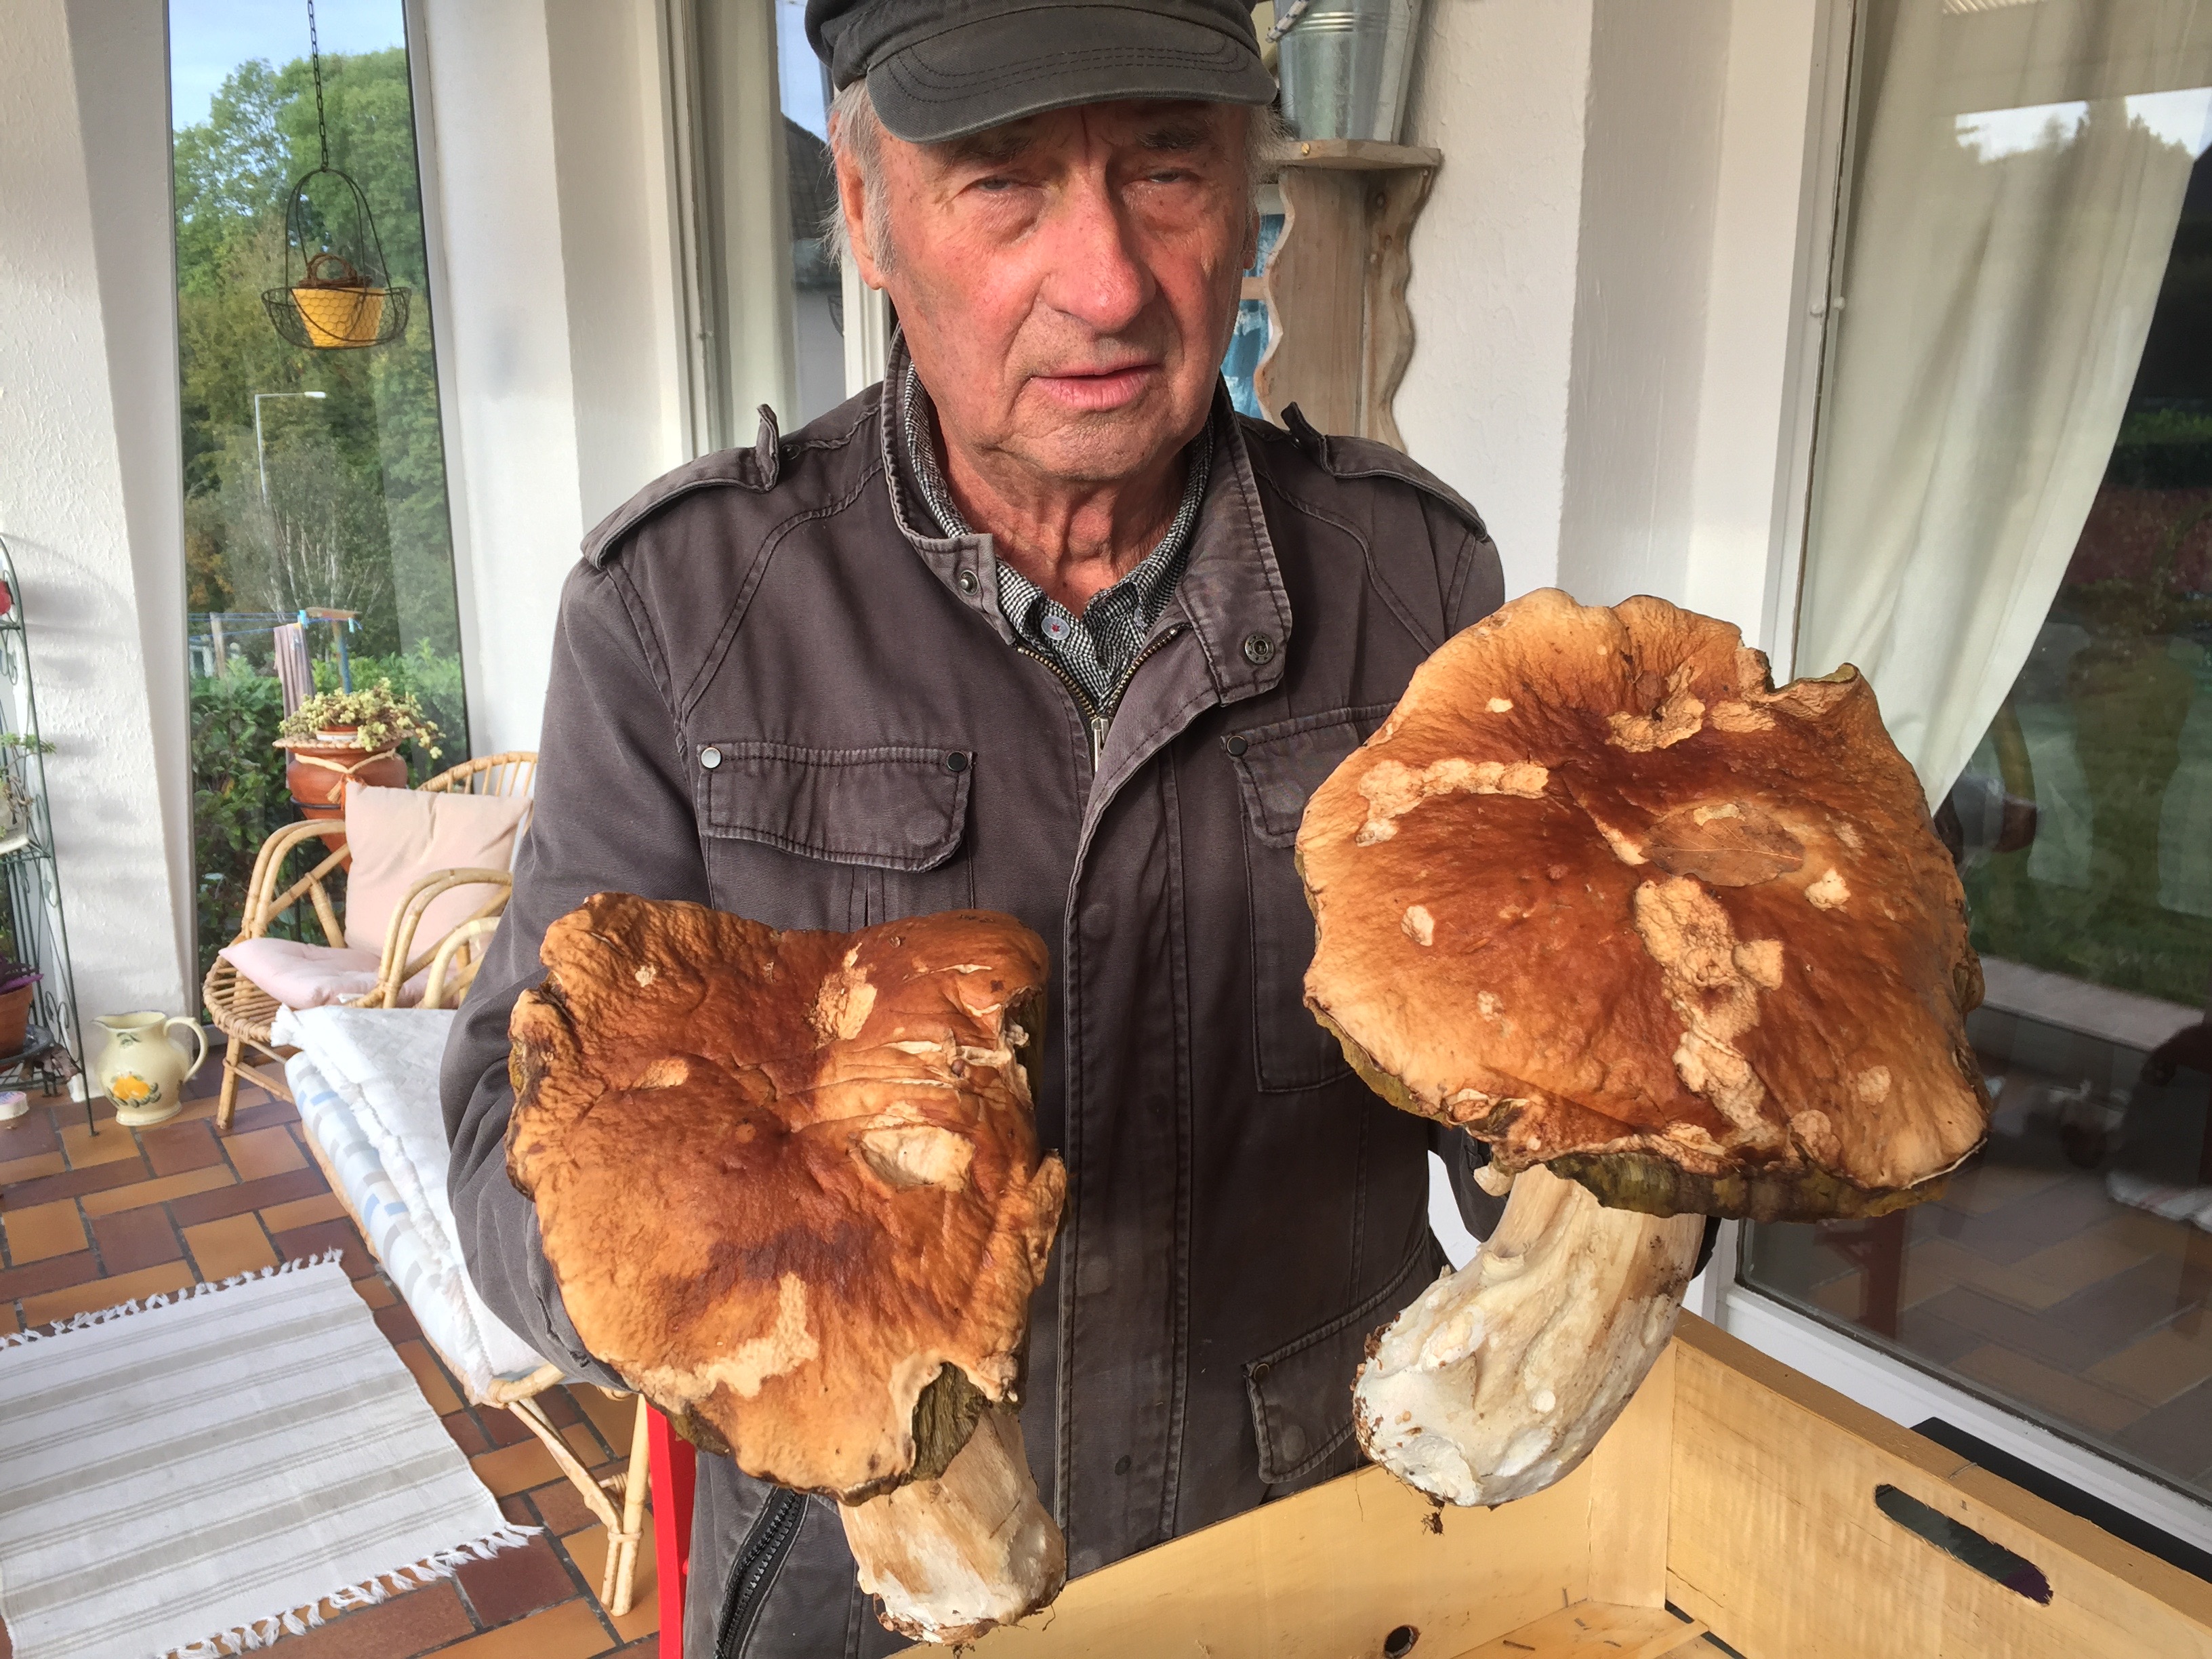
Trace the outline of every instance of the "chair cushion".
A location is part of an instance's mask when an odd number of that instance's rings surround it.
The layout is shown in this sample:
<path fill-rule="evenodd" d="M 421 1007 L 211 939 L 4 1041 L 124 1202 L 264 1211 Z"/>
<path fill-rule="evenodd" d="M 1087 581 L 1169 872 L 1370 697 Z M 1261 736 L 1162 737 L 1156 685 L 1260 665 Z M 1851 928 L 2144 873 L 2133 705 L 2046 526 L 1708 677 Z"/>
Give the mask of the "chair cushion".
<path fill-rule="evenodd" d="M 345 923 L 348 946 L 380 955 L 391 916 L 415 882 L 443 870 L 478 867 L 505 870 L 511 866 L 517 834 L 532 803 L 527 796 L 495 796 L 372 787 L 349 782 L 345 793 L 345 828 L 352 860 L 348 878 Z M 425 951 L 493 896 L 488 885 L 474 884 L 444 892 L 428 906 L 415 935 L 414 952 Z"/>
<path fill-rule="evenodd" d="M 483 1398 L 495 1379 L 512 1380 L 529 1375 L 544 1362 L 486 1306 L 466 1273 L 446 1189 L 449 1158 L 439 1097 L 438 1071 L 453 1017 L 452 1012 L 327 1009 L 312 1013 L 279 1015 L 276 1040 L 301 1050 L 285 1066 L 303 1125 L 362 1222 L 367 1240 L 431 1343 L 460 1377 L 472 1401 Z"/>
<path fill-rule="evenodd" d="M 274 937 L 264 937 L 236 942 L 222 948 L 219 954 L 242 975 L 286 1007 L 304 1008 L 325 1006 L 371 992 L 377 985 L 380 963 L 378 951 L 331 947 Z"/>

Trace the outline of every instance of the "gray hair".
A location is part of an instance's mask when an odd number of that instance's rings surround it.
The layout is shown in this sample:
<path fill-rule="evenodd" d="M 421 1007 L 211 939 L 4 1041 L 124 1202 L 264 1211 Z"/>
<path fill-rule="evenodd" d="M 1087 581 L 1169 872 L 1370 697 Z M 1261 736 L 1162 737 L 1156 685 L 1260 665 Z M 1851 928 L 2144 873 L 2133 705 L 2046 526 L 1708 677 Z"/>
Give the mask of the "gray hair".
<path fill-rule="evenodd" d="M 887 196 L 882 180 L 883 127 L 874 108 L 866 80 L 857 79 L 836 94 L 830 112 L 829 141 L 834 155 L 849 155 L 860 173 L 864 194 L 863 228 L 878 267 L 888 270 L 892 264 Z M 1248 196 L 1255 211 L 1261 190 L 1275 176 L 1288 149 L 1289 134 L 1273 106 L 1248 106 L 1245 150 Z M 841 264 L 851 262 L 852 247 L 841 194 L 834 197 L 820 233 L 827 250 Z"/>

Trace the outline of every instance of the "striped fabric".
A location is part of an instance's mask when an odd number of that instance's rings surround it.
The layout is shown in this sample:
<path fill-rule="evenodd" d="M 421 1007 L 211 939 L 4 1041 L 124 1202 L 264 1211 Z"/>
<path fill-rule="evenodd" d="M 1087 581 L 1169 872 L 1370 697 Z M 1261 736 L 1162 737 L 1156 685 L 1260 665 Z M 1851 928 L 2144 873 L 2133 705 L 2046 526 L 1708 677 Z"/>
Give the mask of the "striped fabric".
<path fill-rule="evenodd" d="M 333 1257 L 80 1318 L 53 1334 L 9 1338 L 0 1353 L 0 1606 L 18 1659 L 140 1659 L 171 1652 L 212 1656 L 216 1637 L 253 1647 L 321 1621 L 315 1602 L 362 1605 L 526 1539 L 530 1529 L 510 1527 L 429 1407 Z"/>
<path fill-rule="evenodd" d="M 472 1399 L 483 1400 L 495 1378 L 512 1380 L 534 1372 L 544 1363 L 485 1305 L 467 1275 L 455 1237 L 446 1182 L 450 1156 L 439 1103 L 437 1072 L 453 1016 L 451 1011 L 325 1008 L 284 1012 L 273 1030 L 277 1041 L 301 1049 L 287 1063 L 287 1078 L 306 1129 L 362 1224 L 365 1237 L 431 1342 L 457 1373 Z"/>

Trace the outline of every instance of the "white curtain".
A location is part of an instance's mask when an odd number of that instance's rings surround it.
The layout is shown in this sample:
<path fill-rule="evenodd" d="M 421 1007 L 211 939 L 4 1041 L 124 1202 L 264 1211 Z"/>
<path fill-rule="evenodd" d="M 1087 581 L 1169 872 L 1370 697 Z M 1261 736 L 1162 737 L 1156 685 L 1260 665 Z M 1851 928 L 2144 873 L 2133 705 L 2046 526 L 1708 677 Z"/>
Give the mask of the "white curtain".
<path fill-rule="evenodd" d="M 1880 0 L 1868 8 L 1859 148 L 1827 398 L 1819 430 L 1796 669 L 1808 674 L 1855 662 L 1874 686 L 1890 730 L 1937 804 L 1966 763 L 2025 660 L 2060 582 L 2107 463 L 2135 376 L 2195 157 L 2203 147 L 2212 75 L 2212 0 L 2033 0 L 1991 8 L 1986 0 Z"/>

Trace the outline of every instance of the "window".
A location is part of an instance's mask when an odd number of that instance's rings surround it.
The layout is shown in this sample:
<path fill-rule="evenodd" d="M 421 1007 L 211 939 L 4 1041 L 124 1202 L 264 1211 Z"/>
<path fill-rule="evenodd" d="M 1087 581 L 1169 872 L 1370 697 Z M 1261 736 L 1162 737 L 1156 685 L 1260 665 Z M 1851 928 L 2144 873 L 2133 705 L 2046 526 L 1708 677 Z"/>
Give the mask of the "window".
<path fill-rule="evenodd" d="M 689 12 L 696 113 L 687 126 L 696 245 L 702 451 L 752 442 L 757 407 L 774 408 L 783 430 L 793 430 L 844 401 L 848 394 L 844 276 L 821 229 L 836 196 L 827 143 L 829 75 L 804 35 L 805 1 L 696 0 Z"/>
<path fill-rule="evenodd" d="M 200 966 L 236 933 L 254 857 L 267 833 L 295 817 L 274 740 L 285 706 L 273 659 L 278 628 L 301 625 L 317 688 L 367 687 L 381 679 L 416 697 L 444 733 L 440 760 L 410 750 L 413 779 L 467 756 L 467 721 L 402 0 L 319 0 L 316 12 L 330 162 L 359 184 L 394 286 L 408 289 L 405 328 L 387 343 L 348 350 L 295 346 L 278 336 L 262 297 L 287 281 L 287 210 L 295 182 L 321 158 L 306 0 L 173 0 L 169 28 Z M 304 216 L 311 241 L 343 205 L 319 181 Z M 292 249 L 291 276 L 300 276 L 303 250 Z"/>
<path fill-rule="evenodd" d="M 1935 1201 L 1877 1221 L 1748 1230 L 1746 1282 L 2197 1498 L 2212 1498 L 2212 17 L 2166 0 L 1874 0 L 1861 9 L 1859 82 L 1814 484 L 1796 664 L 1814 674 L 1850 659 L 1864 669 L 1958 858 L 1989 994 L 1969 1024 L 1995 1108 L 1990 1141 Z"/>

